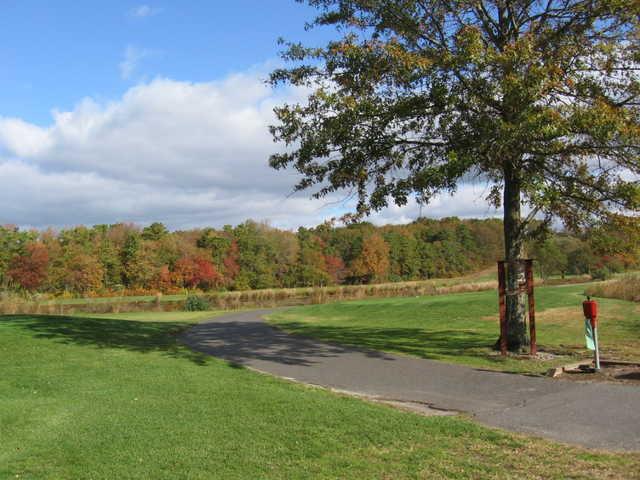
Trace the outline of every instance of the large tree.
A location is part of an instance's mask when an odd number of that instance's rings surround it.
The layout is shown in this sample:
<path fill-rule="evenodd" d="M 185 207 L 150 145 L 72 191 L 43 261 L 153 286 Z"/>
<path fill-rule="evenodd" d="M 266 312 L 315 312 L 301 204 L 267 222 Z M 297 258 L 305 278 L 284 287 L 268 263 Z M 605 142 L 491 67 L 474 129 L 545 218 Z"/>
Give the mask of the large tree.
<path fill-rule="evenodd" d="M 271 165 L 279 169 L 292 166 L 303 175 L 296 189 L 316 188 L 314 195 L 319 197 L 345 190 L 358 194 L 357 214 L 363 215 L 393 202 L 403 206 L 412 196 L 425 203 L 437 193 L 455 190 L 458 184 L 475 176 L 491 184 L 489 200 L 504 211 L 505 257 L 508 263 L 508 295 L 509 349 L 518 350 L 527 344 L 523 295 L 516 293 L 525 240 L 558 217 L 570 228 L 605 218 L 611 212 L 628 213 L 639 210 L 638 186 L 640 131 L 639 101 L 640 29 L 640 1 L 629 0 L 307 0 L 319 13 L 310 26 L 336 26 L 337 38 L 319 49 L 288 42 L 282 56 L 292 64 L 272 72 L 271 81 L 310 89 L 306 101 L 276 107 L 278 123 L 271 128 L 274 138 L 290 147 L 271 157 Z"/>

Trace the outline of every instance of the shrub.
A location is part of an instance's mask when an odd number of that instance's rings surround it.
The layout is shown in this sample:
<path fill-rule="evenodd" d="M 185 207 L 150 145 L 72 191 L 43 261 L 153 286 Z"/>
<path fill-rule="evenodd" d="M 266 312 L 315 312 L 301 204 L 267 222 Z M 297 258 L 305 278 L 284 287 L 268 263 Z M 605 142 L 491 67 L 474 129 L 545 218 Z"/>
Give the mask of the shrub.
<path fill-rule="evenodd" d="M 210 309 L 210 305 L 208 301 L 204 298 L 197 296 L 193 295 L 186 298 L 184 309 L 186 311 L 205 311 Z"/>
<path fill-rule="evenodd" d="M 607 280 L 612 277 L 611 276 L 611 271 L 606 267 L 602 267 L 592 272 L 592 278 L 595 280 Z"/>

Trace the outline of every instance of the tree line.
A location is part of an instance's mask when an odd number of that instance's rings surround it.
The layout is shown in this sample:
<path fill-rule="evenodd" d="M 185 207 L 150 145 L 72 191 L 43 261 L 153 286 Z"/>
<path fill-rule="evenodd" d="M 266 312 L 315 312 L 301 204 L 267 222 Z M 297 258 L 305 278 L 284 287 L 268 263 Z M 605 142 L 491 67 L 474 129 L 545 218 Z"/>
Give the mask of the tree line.
<path fill-rule="evenodd" d="M 464 220 L 453 217 L 438 220 L 422 218 L 406 225 L 375 226 L 365 222 L 340 227 L 328 222 L 313 228 L 299 228 L 297 232 L 274 228 L 265 223 L 247 221 L 236 226 L 170 231 L 161 222 L 142 227 L 124 223 L 88 227 L 82 226 L 54 231 L 22 230 L 13 226 L 0 227 L 0 288 L 5 291 L 38 292 L 79 295 L 170 293 L 191 289 L 206 291 L 282 288 L 405 281 L 457 276 L 492 266 L 504 251 L 502 221 L 497 219 Z M 618 226 L 606 226 L 576 234 L 553 232 L 529 247 L 530 254 L 537 259 L 538 272 L 543 276 L 591 273 L 597 276 L 636 267 L 638 263 L 636 225 L 626 230 Z"/>

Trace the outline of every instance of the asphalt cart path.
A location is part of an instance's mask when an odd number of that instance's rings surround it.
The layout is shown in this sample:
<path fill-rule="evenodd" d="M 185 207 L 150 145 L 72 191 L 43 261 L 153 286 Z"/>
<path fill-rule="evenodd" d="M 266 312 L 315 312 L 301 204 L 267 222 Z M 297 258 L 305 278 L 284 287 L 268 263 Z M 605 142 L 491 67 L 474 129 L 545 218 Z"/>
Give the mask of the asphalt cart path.
<path fill-rule="evenodd" d="M 304 383 L 326 387 L 412 408 L 435 412 L 466 412 L 483 424 L 598 449 L 640 451 L 640 388 L 630 385 L 599 383 L 583 383 L 481 370 L 424 359 L 413 358 L 325 343 L 306 337 L 288 334 L 265 323 L 261 317 L 271 310 L 260 310 L 225 315 L 196 325 L 182 335 L 181 340 L 192 349 L 267 373 Z"/>

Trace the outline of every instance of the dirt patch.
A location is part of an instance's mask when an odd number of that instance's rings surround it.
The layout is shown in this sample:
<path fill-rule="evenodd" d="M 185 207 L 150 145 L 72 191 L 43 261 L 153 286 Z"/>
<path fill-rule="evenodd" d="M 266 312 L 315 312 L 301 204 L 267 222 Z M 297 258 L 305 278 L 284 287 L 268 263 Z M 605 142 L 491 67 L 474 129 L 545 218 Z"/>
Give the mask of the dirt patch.
<path fill-rule="evenodd" d="M 579 364 L 570 365 L 551 370 L 548 375 L 568 380 L 598 382 L 609 382 L 624 383 L 640 385 L 640 363 L 617 361 L 602 361 L 600 370 L 595 372 L 593 362 L 587 362 Z"/>

